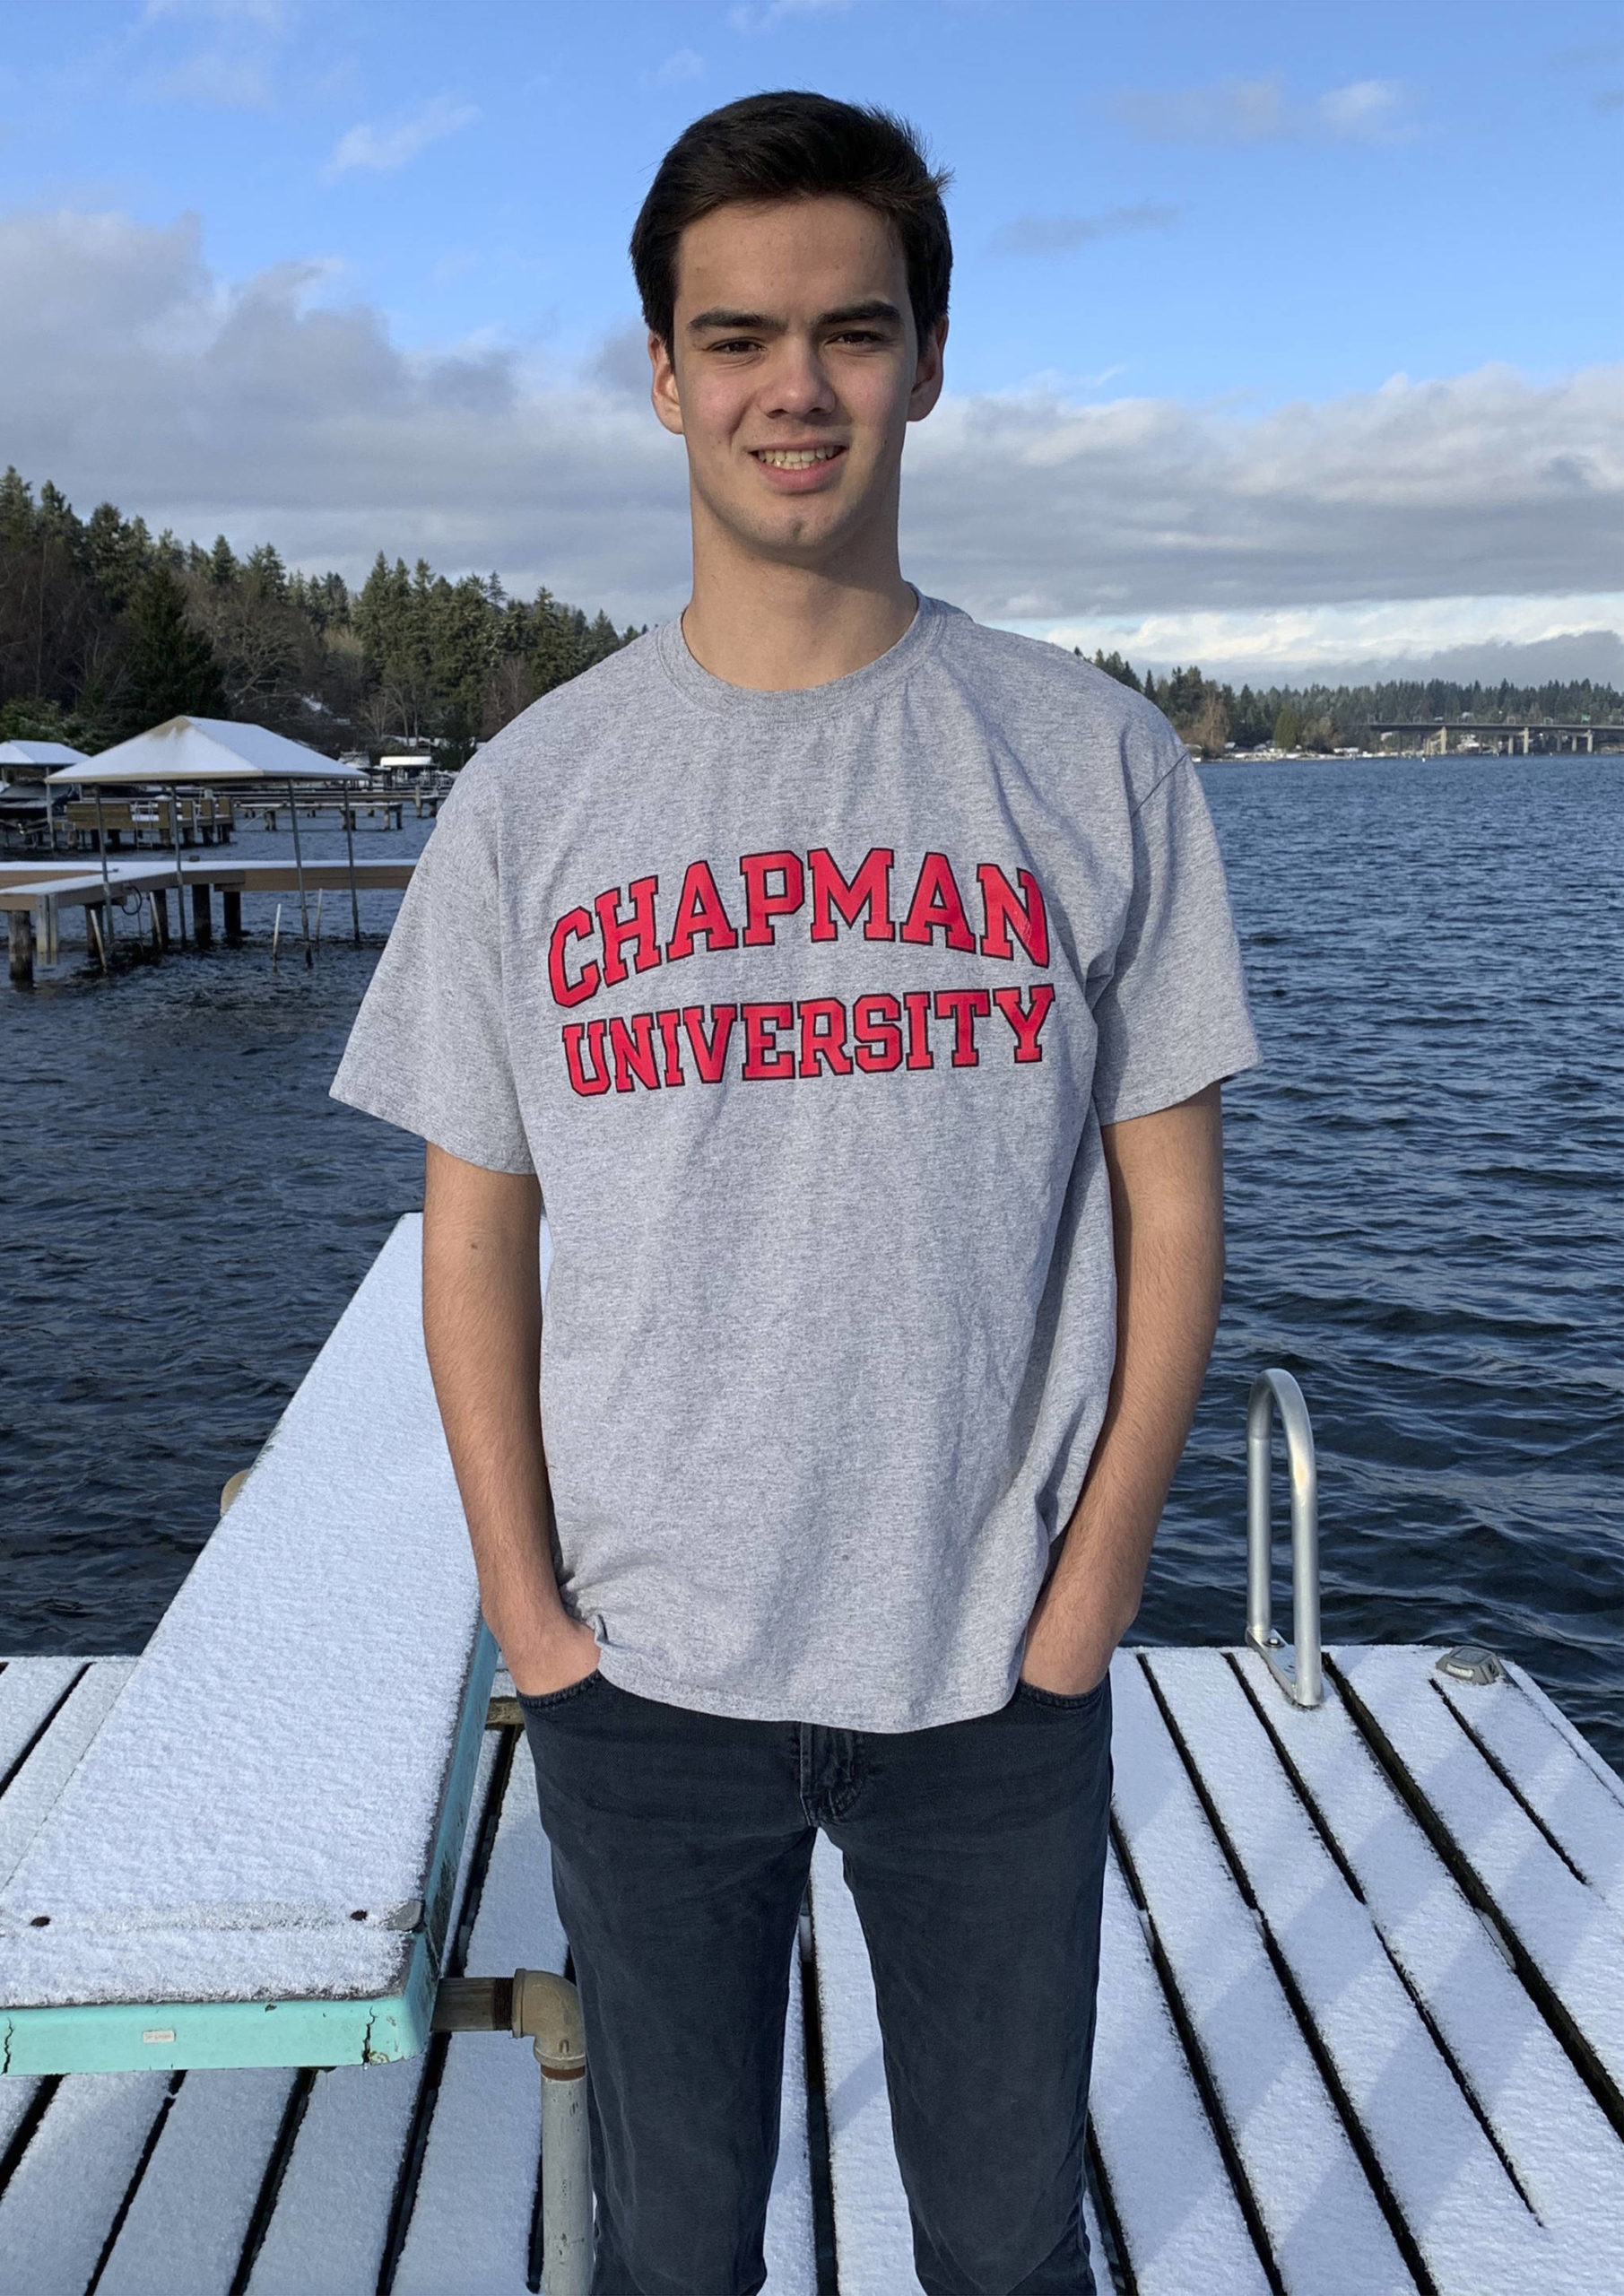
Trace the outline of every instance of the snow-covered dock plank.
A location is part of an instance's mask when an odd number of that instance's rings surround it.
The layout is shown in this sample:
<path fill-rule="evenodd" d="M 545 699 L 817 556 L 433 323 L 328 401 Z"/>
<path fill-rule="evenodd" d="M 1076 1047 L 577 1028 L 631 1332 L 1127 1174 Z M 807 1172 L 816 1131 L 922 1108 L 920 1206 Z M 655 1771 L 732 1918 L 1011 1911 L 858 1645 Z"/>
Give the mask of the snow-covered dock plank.
<path fill-rule="evenodd" d="M 1439 1676 L 1439 1689 L 1469 1733 L 1515 1783 L 1517 1795 L 1587 1882 L 1608 1901 L 1624 1926 L 1624 1781 L 1611 1779 L 1590 1748 L 1588 1761 L 1515 1678 L 1487 1684 L 1463 1683 Z"/>
<path fill-rule="evenodd" d="M 1338 2085 L 1440 2296 L 1515 2296 L 1544 2275 L 1548 2245 L 1401 1979 L 1368 1911 L 1324 1845 L 1239 1681 L 1220 1652 L 1176 1650 L 1153 1653 L 1145 1662 L 1207 1796 L 1225 1842 L 1244 1873 L 1248 1897 L 1324 2047 Z"/>
<path fill-rule="evenodd" d="M 1288 2296 L 1411 2296 L 1416 2285 L 1357 2156 L 1166 1726 L 1136 1657 L 1125 1654 L 1112 1666 L 1116 1728 L 1113 1808 L 1123 1849 L 1199 2046 Z"/>
<path fill-rule="evenodd" d="M 10 1660 L 0 1673 L 0 1782 L 9 1779 L 40 1732 L 84 1671 L 84 1661 L 74 1658 L 48 1657 Z"/>
<path fill-rule="evenodd" d="M 129 1658 L 107 1658 L 86 1665 L 22 1762 L 16 1768 L 0 1802 L 0 1885 L 8 1880 L 50 1812 L 137 1662 Z M 0 1683 L 17 1668 L 56 1662 L 13 1660 Z"/>
<path fill-rule="evenodd" d="M 0 2285 L 20 2296 L 84 2296 L 169 2095 L 172 2075 L 153 2073 L 84 2075 L 57 2083 L 38 2127 L 0 2196 Z"/>
<path fill-rule="evenodd" d="M 287 2070 L 256 2070 L 184 2074 L 97 2284 L 99 2296 L 229 2296 L 296 2076 Z"/>
<path fill-rule="evenodd" d="M 399 2183 L 426 2074 L 423 2058 L 386 2066 L 340 2066 L 316 2074 L 283 2171 L 275 2207 L 254 2260 L 246 2296 L 343 2296 L 376 2289 L 387 2248 Z M 464 1918 L 488 1802 L 502 1767 L 504 1734 L 485 1732 L 458 1869 L 447 1935 L 455 1942 Z"/>
<path fill-rule="evenodd" d="M 1377 1647 L 1333 1653 L 1337 1673 L 1398 1765 L 1489 1901 L 1502 1928 L 1528 1961 L 1594 2059 L 1615 2100 L 1624 2100 L 1624 1930 L 1605 1898 L 1576 1871 L 1487 1761 L 1446 1700 L 1429 1663 L 1434 1654 L 1400 1648 Z"/>
<path fill-rule="evenodd" d="M 1154 1969 L 1143 1928 L 1114 1854 L 1107 1859 L 1102 1914 L 1100 1984 L 1090 2104 L 1091 2132 L 1136 2296 L 1190 2296 L 1191 2290 L 1210 2289 L 1225 2296 L 1268 2296 L 1269 2286 Z M 1105 2296 L 1105 2273 L 1097 2262 L 1096 2278 Z"/>
<path fill-rule="evenodd" d="M 1624 2285 L 1617 2229 L 1624 2221 L 1624 2146 L 1575 2066 L 1417 1822 L 1396 1796 L 1334 1688 L 1319 1711 L 1307 1714 L 1281 1697 L 1261 1657 L 1246 1652 L 1235 1661 L 1255 1692 L 1259 1711 L 1357 1886 L 1386 1951 L 1433 2028 L 1568 2274 L 1585 2292 Z"/>

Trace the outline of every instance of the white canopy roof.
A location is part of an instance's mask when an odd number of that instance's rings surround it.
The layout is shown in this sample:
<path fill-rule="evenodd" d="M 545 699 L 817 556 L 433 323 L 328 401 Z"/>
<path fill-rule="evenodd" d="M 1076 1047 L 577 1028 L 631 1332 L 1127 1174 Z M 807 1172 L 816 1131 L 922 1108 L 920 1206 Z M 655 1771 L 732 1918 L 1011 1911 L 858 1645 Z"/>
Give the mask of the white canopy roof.
<path fill-rule="evenodd" d="M 0 744 L 0 765 L 66 766 L 77 761 L 91 762 L 85 753 L 63 744 L 50 741 L 13 740 Z"/>
<path fill-rule="evenodd" d="M 305 780 L 355 782 L 365 778 L 357 769 L 339 764 L 305 744 L 251 724 L 180 715 L 95 757 L 49 774 L 47 780 L 90 785 L 210 783 Z"/>

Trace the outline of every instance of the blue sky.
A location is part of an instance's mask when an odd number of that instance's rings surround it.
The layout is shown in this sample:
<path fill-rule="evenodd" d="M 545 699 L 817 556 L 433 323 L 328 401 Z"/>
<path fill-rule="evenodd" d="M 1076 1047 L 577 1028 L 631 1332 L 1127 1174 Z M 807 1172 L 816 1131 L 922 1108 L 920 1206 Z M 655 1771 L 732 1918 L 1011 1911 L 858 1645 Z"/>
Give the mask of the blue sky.
<path fill-rule="evenodd" d="M 1465 4 L 1067 6 L 1046 0 L 750 0 L 735 5 L 300 4 L 300 0 L 12 0 L 0 83 L 0 283 L 24 325 L 0 376 L 0 458 L 192 531 L 274 535 L 294 558 L 361 566 L 375 546 L 500 570 L 644 619 L 682 595 L 681 467 L 637 409 L 626 232 L 662 149 L 693 113 L 760 86 L 806 85 L 905 110 L 956 173 L 951 404 L 917 444 L 908 541 L 924 577 L 993 617 L 1064 634 L 1131 638 L 1143 652 L 1281 662 L 1540 640 L 1624 622 L 1624 397 L 1619 364 L 1624 23 L 1615 4 Z"/>

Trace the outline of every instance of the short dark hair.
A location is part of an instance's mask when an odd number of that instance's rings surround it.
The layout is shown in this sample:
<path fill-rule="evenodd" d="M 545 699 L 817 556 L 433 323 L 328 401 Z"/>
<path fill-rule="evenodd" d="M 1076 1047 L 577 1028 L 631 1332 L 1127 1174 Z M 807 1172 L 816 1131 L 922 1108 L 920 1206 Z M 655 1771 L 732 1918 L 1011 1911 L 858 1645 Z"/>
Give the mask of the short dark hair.
<path fill-rule="evenodd" d="M 630 256 L 647 326 L 669 346 L 673 328 L 678 244 L 686 227 L 730 202 L 758 204 L 837 195 L 855 200 L 881 216 L 895 230 L 904 255 L 916 330 L 921 341 L 948 312 L 952 248 L 942 196 L 951 175 L 932 167 L 918 133 L 907 122 L 881 108 L 852 105 L 812 92 L 788 91 L 754 95 L 717 109 L 689 125 L 663 159 L 631 233 Z"/>

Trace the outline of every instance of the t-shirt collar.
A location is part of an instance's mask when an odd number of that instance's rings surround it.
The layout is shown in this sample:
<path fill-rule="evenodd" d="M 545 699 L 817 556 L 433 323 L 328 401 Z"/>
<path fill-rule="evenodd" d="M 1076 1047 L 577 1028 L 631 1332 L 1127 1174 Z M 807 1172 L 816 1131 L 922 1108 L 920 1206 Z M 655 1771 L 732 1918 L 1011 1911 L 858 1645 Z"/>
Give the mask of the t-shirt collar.
<path fill-rule="evenodd" d="M 656 640 L 661 664 L 681 691 L 708 711 L 785 723 L 823 718 L 867 702 L 909 675 L 934 647 L 943 622 L 952 610 L 916 589 L 917 610 L 907 631 L 888 651 L 855 672 L 812 687 L 786 691 L 763 691 L 736 686 L 714 675 L 697 662 L 686 644 L 680 617 L 657 628 Z"/>

